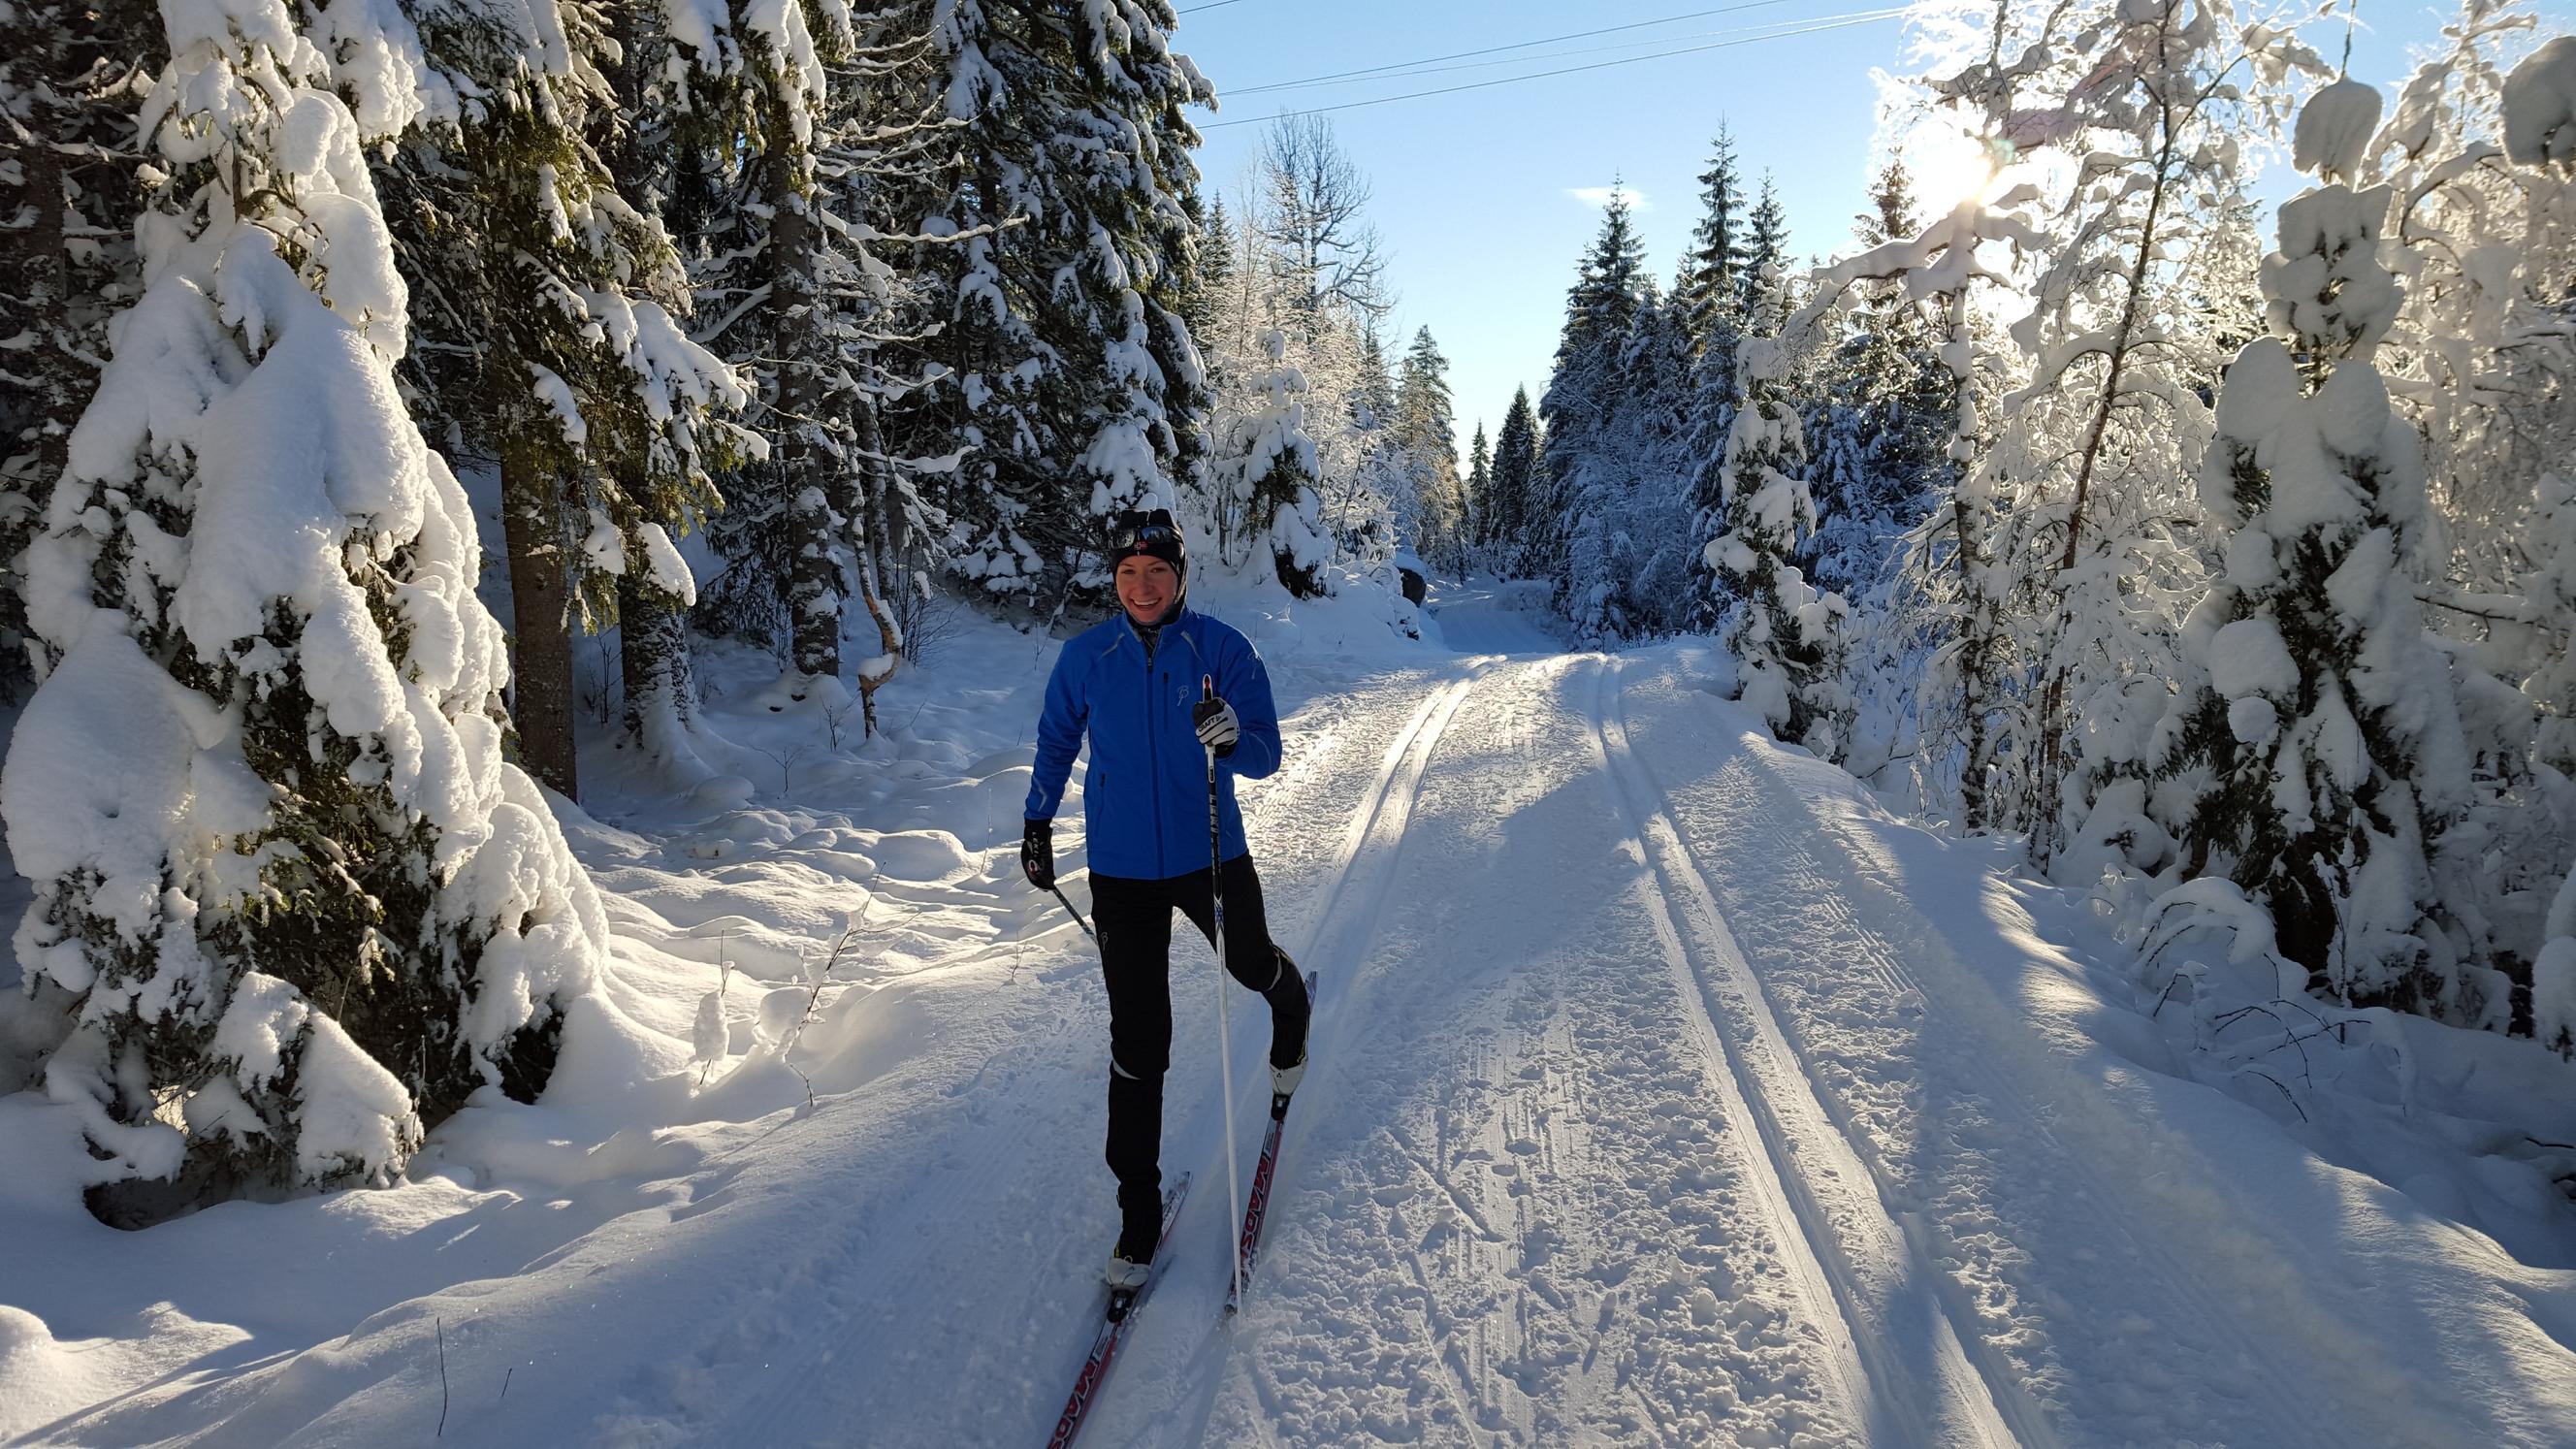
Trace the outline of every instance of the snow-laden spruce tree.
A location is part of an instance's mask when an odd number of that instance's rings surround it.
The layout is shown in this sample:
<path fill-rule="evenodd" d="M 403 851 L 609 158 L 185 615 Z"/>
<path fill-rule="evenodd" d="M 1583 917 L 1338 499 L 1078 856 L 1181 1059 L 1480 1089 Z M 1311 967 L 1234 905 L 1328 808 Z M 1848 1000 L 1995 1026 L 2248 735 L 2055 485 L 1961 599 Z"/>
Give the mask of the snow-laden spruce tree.
<path fill-rule="evenodd" d="M 1688 341 L 1676 315 L 1648 281 L 1593 397 L 1598 413 L 1560 452 L 1564 604 L 1580 638 L 1601 646 L 1648 638 L 1681 627 L 1687 615 L 1695 551 L 1689 529 L 1692 515 L 1681 482 L 1688 474 Z"/>
<path fill-rule="evenodd" d="M 1531 524 L 1539 517 L 1536 489 L 1538 442 L 1536 416 L 1524 386 L 1516 389 L 1496 438 L 1489 506 L 1482 516 L 1489 567 L 1504 577 L 1530 577 L 1532 564 Z"/>
<path fill-rule="evenodd" d="M 1480 566 L 1491 540 L 1489 515 L 1492 489 L 1492 448 L 1484 425 L 1480 419 L 1471 438 L 1468 471 L 1461 481 L 1462 515 L 1460 522 L 1463 568 Z"/>
<path fill-rule="evenodd" d="M 1815 292 L 1783 328 L 1787 336 L 1801 337 L 1850 304 L 1866 284 L 1897 284 L 1907 300 L 1938 308 L 1938 357 L 1949 398 L 1944 453 L 1956 482 L 1900 545 L 1900 571 L 1909 586 L 1890 602 L 1895 616 L 1882 627 L 1928 648 L 1919 685 L 1873 714 L 1909 719 L 1925 748 L 1917 748 L 1918 773 L 1932 790 L 1954 768 L 1962 824 L 1971 831 L 1988 828 L 1987 783 L 2015 701 L 1993 686 L 2009 673 L 2011 641 L 1999 625 L 2014 584 L 1995 564 L 2001 478 L 1976 462 L 1990 435 L 1983 401 L 1995 392 L 2000 368 L 1971 293 L 1980 283 L 1999 289 L 2010 285 L 2005 252 L 2024 253 L 2041 235 L 2023 211 L 2034 193 L 2020 186 L 1998 199 L 1975 192 L 1919 231 L 1836 261 L 1814 272 Z"/>
<path fill-rule="evenodd" d="M 487 1085 L 530 1097 L 551 1073 L 566 1005 L 587 989 L 608 945 L 604 913 L 533 782 L 502 757 L 503 636 L 473 593 L 480 546 L 464 494 L 408 416 L 392 378 L 409 308 L 352 114 L 282 0 L 203 0 L 163 6 L 170 57 L 141 113 L 141 131 L 159 160 L 138 234 L 147 289 L 113 327 L 113 349 L 31 549 L 31 619 L 45 675 L 13 738 L 0 793 L 14 859 L 36 890 L 14 942 L 30 986 L 54 986 L 72 1002 L 72 1031 L 45 1067 L 48 1094 L 78 1112 L 95 1153 L 93 1209 L 129 1224 L 225 1195 L 390 1180 L 431 1127 Z M 396 32 L 375 53 L 403 56 Z"/>
<path fill-rule="evenodd" d="M 1730 131 L 1722 124 L 1712 146 L 1709 168 L 1700 175 L 1702 214 L 1683 259 L 1672 297 L 1690 341 L 1687 463 L 1694 546 L 1722 532 L 1726 486 L 1722 451 L 1740 401 L 1736 345 L 1746 331 L 1748 259 L 1747 204 Z M 1683 627 L 1702 631 L 1715 627 L 1727 604 L 1705 559 L 1704 547 L 1690 549 L 1695 566 Z"/>
<path fill-rule="evenodd" d="M 97 359 L 106 356 L 106 321 L 137 286 L 134 246 L 123 225 L 137 208 L 130 83 L 160 41 L 156 15 L 141 5 L 96 6 L 73 0 L 24 0 L 0 9 L 0 155 L 0 214 L 13 218 L 0 234 L 0 338 L 6 338 L 0 388 L 0 699 L 19 700 L 29 684 L 22 553 L 36 526 L 43 493 L 62 474 L 70 430 L 95 388 Z"/>
<path fill-rule="evenodd" d="M 703 294 L 726 299 L 699 336 L 751 381 L 756 400 L 749 419 L 768 447 L 726 476 L 727 508 L 709 527 L 723 566 L 699 615 L 708 625 L 784 648 L 792 692 L 841 696 L 846 606 L 861 600 L 878 626 L 882 648 L 856 672 L 862 697 L 872 696 L 895 664 L 900 642 L 876 583 L 894 539 L 939 524 L 914 485 L 912 461 L 889 455 L 880 434 L 881 401 L 907 391 L 879 356 L 899 309 L 898 284 L 868 245 L 879 230 L 866 209 L 891 190 L 920 183 L 922 143 L 954 139 L 869 100 L 893 89 L 894 71 L 923 50 L 920 34 L 860 32 L 860 25 L 893 25 L 892 11 L 859 19 L 839 0 L 774 5 L 707 2 L 672 41 L 699 79 L 690 92 L 686 161 L 706 199 L 689 218 L 691 282 Z"/>
<path fill-rule="evenodd" d="M 2377 92 L 2347 83 L 2325 86 L 2302 108 L 2296 155 L 2322 182 L 2281 206 L 2277 249 L 2261 265 L 2271 336 L 2248 343 L 2227 372 L 2202 481 L 2203 504 L 2222 539 L 2223 570 L 2182 631 L 2182 692 L 2160 732 L 2170 810 L 2187 801 L 2180 832 L 2187 874 L 2225 874 L 2271 911 L 2280 952 L 2307 971 L 2311 989 L 2348 1004 L 2382 1004 L 2471 1025 L 2501 1025 L 2510 1004 L 2466 972 L 2440 914 L 2429 855 L 2467 803 L 2468 765 L 2450 664 L 2428 635 L 2415 592 L 2438 557 L 2418 434 L 2393 414 L 2373 355 L 2397 319 L 2401 287 L 2380 256 L 2391 191 L 2349 186 L 2378 115 Z"/>
<path fill-rule="evenodd" d="M 1457 471 L 1454 407 L 1447 379 L 1448 364 L 1427 326 L 1419 328 L 1401 363 L 1396 387 L 1394 430 L 1411 482 L 1414 510 L 1408 524 L 1419 555 L 1428 563 L 1458 573 L 1464 568 L 1464 496 Z"/>
<path fill-rule="evenodd" d="M 2473 953 L 2517 976 L 2541 949 L 2539 909 L 2576 862 L 2576 793 L 2541 738 L 2563 729 L 2551 680 L 2565 673 L 2566 616 L 2551 579 L 2556 548 L 2552 477 L 2576 457 L 2576 409 L 2569 408 L 2567 378 L 2576 375 L 2576 340 L 2568 303 L 2576 278 L 2576 76 L 2576 37 L 2547 41 L 2505 70 L 2536 20 L 2522 0 L 2469 0 L 2445 31 L 2446 46 L 2426 57 L 2398 92 L 2393 114 L 2370 142 L 2365 175 L 2390 185 L 2398 198 L 2388 229 L 2390 263 L 2405 283 L 2405 301 L 2379 357 L 2395 409 L 2426 436 L 2427 483 L 2445 546 L 2425 596 L 2460 669 L 2462 713 L 2473 761 L 2469 817 L 2436 861 L 2437 882 Z"/>
<path fill-rule="evenodd" d="M 567 795 L 578 795 L 571 635 L 615 622 L 622 582 L 641 579 L 665 602 L 688 597 L 694 586 L 674 541 L 716 504 L 713 474 L 759 443 L 726 419 L 749 401 L 741 380 L 688 334 L 689 283 L 660 219 L 625 202 L 601 150 L 623 120 L 608 75 L 616 49 L 595 7 L 556 0 L 454 0 L 421 8 L 416 36 L 399 9 L 334 6 L 318 14 L 316 38 L 369 135 L 390 139 L 371 154 L 419 336 L 403 372 L 419 418 L 442 449 L 498 471 L 514 627 L 512 717 L 521 756 L 540 779 Z M 343 28 L 386 9 L 398 31 L 384 49 Z M 386 56 L 409 56 L 414 70 L 385 64 Z"/>
<path fill-rule="evenodd" d="M 1323 569 L 1332 553 L 1320 523 L 1316 489 L 1317 449 L 1307 429 L 1306 378 L 1285 361 L 1289 340 L 1283 331 L 1273 328 L 1258 340 L 1264 365 L 1247 369 L 1241 385 L 1254 403 L 1223 410 L 1210 469 L 1212 483 L 1231 511 L 1243 517 L 1280 583 L 1299 598 L 1324 593 Z"/>
<path fill-rule="evenodd" d="M 1635 483 L 1612 439 L 1640 314 L 1653 292 L 1626 192 L 1613 187 L 1599 232 L 1583 257 L 1569 297 L 1551 379 L 1538 407 L 1547 435 L 1531 489 L 1539 510 L 1528 563 L 1532 572 L 1551 579 L 1553 605 L 1588 647 L 1625 638 L 1632 620 L 1624 605 L 1627 577 L 1615 548 L 1616 519 Z"/>
<path fill-rule="evenodd" d="M 1899 547 L 1954 486 L 1957 469 L 1947 451 L 1956 414 L 1955 381 L 1941 359 L 1940 316 L 1896 279 L 1857 283 L 1840 331 L 1816 338 L 1805 421 L 1812 456 L 1808 471 L 1818 524 L 1797 557 L 1815 587 L 1845 597 L 1853 611 L 1849 668 L 1857 717 L 1844 752 L 1846 766 L 1865 778 L 1911 750 L 1913 685 L 1922 667 L 1923 640 L 1899 606 L 1910 586 L 1894 567 Z M 1855 238 L 1872 250 L 1917 234 L 1910 175 L 1900 160 L 1889 160 L 1874 177 L 1870 210 L 1856 218 Z"/>
<path fill-rule="evenodd" d="M 1780 739 L 1804 746 L 1826 760 L 1842 759 L 1856 707 L 1844 679 L 1850 610 L 1842 597 L 1810 585 L 1795 562 L 1799 546 L 1816 528 L 1815 506 L 1806 480 L 1807 454 L 1797 411 L 1787 397 L 1790 345 L 1778 337 L 1745 337 L 1738 342 L 1739 395 L 1744 399 L 1724 446 L 1726 531 L 1706 545 L 1707 560 L 1730 601 L 1722 635 L 1738 663 L 1739 697 L 1763 717 Z M 1780 275 L 1773 265 L 1753 297 L 1758 309 L 1775 308 Z"/>
<path fill-rule="evenodd" d="M 1195 477 L 1205 448 L 1203 374 L 1189 331 L 1177 314 L 1193 229 L 1182 202 L 1198 182 L 1184 108 L 1213 98 L 1211 83 L 1168 43 L 1176 18 L 1168 0 L 1099 0 L 1063 9 L 959 0 L 934 6 L 931 45 L 939 62 L 924 89 L 960 127 L 942 165 L 909 192 L 923 234 L 970 239 L 917 253 L 938 329 L 921 351 L 958 381 L 906 410 L 892 446 L 912 456 L 963 458 L 932 499 L 954 520 L 949 566 L 995 598 L 1056 598 L 1069 583 L 1105 586 L 1097 552 L 1102 517 L 1170 496 L 1174 482 Z"/>
<path fill-rule="evenodd" d="M 1897 282 L 1862 283 L 1845 330 L 1816 362 L 1824 395 L 1811 407 L 1811 488 L 1818 502 L 1819 528 L 1802 553 L 1817 584 L 1858 600 L 1884 587 L 1894 544 L 1919 523 L 1951 480 L 1946 451 L 1953 404 L 1951 380 L 1939 357 L 1935 318 Z M 1858 218 L 1854 236 L 1866 249 L 1879 247 L 1917 233 L 1909 176 L 1901 160 L 1890 160 L 1872 183 L 1871 210 Z"/>

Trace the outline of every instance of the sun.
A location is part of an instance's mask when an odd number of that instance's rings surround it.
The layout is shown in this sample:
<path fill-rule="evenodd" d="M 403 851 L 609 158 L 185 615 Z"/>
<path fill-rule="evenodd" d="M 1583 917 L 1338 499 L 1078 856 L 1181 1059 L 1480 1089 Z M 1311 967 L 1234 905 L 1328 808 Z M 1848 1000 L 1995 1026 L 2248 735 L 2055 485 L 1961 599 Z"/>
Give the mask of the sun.
<path fill-rule="evenodd" d="M 2001 171 L 1983 142 L 1948 125 L 1929 123 L 1914 127 L 1895 148 L 1910 177 L 1917 211 L 1928 217 L 1947 214 L 1965 200 L 1989 195 Z"/>

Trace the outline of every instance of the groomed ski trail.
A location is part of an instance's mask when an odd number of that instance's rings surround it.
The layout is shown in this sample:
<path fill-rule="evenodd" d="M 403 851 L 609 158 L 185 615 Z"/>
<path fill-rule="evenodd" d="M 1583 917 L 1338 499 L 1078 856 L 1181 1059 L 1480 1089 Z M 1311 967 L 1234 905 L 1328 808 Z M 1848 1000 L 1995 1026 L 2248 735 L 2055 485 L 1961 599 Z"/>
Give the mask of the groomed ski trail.
<path fill-rule="evenodd" d="M 1888 1202 L 1993 1382 L 2020 1385 L 2018 1430 L 2081 1442 L 2181 1442 L 2203 1437 L 2278 1446 L 2443 1445 L 2458 1433 L 2426 1409 L 2454 1392 L 2393 1357 L 2329 1305 L 2255 1219 L 2230 1208 L 2190 1145 L 2136 1119 L 2078 1072 L 1972 970 L 1869 844 L 1837 825 L 1788 782 L 1792 770 L 1849 789 L 1849 781 L 1742 730 L 1684 736 L 1671 728 L 1685 713 L 1669 676 L 1657 680 L 1666 759 L 1692 751 L 1694 785 L 1677 801 L 1632 752 L 1637 777 L 1666 811 L 1692 888 L 1742 929 L 1729 946 L 1753 1004 Z M 1625 746 L 1624 694 L 1604 705 Z M 2106 1312 L 2068 1312 L 2069 1303 L 2104 1304 Z"/>
<path fill-rule="evenodd" d="M 1479 678 L 1499 662 L 1493 657 L 1470 657 L 1454 666 L 1455 676 L 1433 685 L 1384 751 L 1361 809 L 1353 812 L 1313 901 L 1274 916 L 1303 915 L 1301 930 L 1274 932 L 1297 941 L 1290 954 L 1304 967 L 1321 970 L 1331 983 L 1344 964 L 1364 959 L 1382 921 L 1397 858 L 1411 827 L 1424 776 L 1443 736 Z M 1207 1391 L 1216 1382 L 1211 1366 L 1222 1355 L 1227 1338 L 1207 1336 L 1186 1323 L 1139 1336 L 1138 1357 L 1151 1353 L 1178 1393 L 1167 1407 L 1144 1401 L 1112 1422 L 1188 1422 L 1203 1431 L 1212 1402 Z M 1311 1100 L 1318 1066 L 1338 1056 L 1342 1035 L 1335 992 L 1327 988 L 1317 999 L 1309 1043 L 1310 1073 L 1299 1097 Z M 1282 1161 L 1292 1161 L 1302 1118 L 1293 1112 L 1282 1139 Z M 1235 1085 L 1237 1103 L 1247 1100 L 1247 1084 L 1267 1072 L 1257 1057 Z M 1294 1177 L 1293 1166 L 1271 1188 L 1270 1211 L 1275 1221 L 1282 1183 Z M 1221 1126 L 1210 1127 L 1199 1151 L 1207 1156 L 1221 1140 Z M 1263 834 L 1277 829 L 1273 812 L 1256 809 Z M 1175 1171 L 1176 1144 L 1167 1138 L 1165 1172 Z M 1246 1311 L 1258 1304 L 1263 1291 L 1256 1286 L 1245 1295 Z M 1237 1323 L 1220 1321 L 1215 1332 L 1230 1336 Z M 1220 1301 L 1225 1280 L 1221 1264 L 1215 1278 Z"/>
<path fill-rule="evenodd" d="M 1638 968 L 1670 950 L 1656 926 L 1653 880 L 1609 808 L 1607 777 L 1578 695 L 1589 676 L 1577 660 L 1503 663 L 1473 685 L 1477 702 L 1415 763 L 1414 846 L 1356 874 L 1373 892 L 1345 929 L 1378 945 L 1364 960 L 1331 959 L 1333 1045 L 1315 1058 L 1274 1199 L 1264 1287 L 1215 1365 L 1175 1365 L 1222 1374 L 1204 1411 L 1189 1403 L 1139 1436 L 1138 1444 L 1660 1442 L 1900 1442 L 1870 1401 L 1866 1374 L 1805 1229 L 1788 1209 L 1702 1013 L 1670 972 Z M 1414 906 L 1392 922 L 1378 916 L 1390 895 Z"/>
<path fill-rule="evenodd" d="M 2005 1364 L 1997 1362 L 1954 1323 L 1936 1256 L 1885 1207 L 1867 1170 L 1816 1094 L 1651 781 L 1631 753 L 1622 703 L 1620 661 L 1610 656 L 1595 663 L 1596 694 L 1590 716 L 1606 776 L 1622 817 L 1653 866 L 1657 889 L 1653 904 L 1667 964 L 1698 1010 L 1694 1025 L 1733 1073 L 1720 1087 L 1724 1109 L 1758 1122 L 1767 1160 L 1757 1181 L 1776 1214 L 1802 1233 L 1802 1268 L 1811 1264 L 1846 1317 L 1869 1378 L 1870 1439 L 1880 1443 L 2054 1447 L 2058 1442 Z"/>
<path fill-rule="evenodd" d="M 2489 1442 L 2546 1444 L 2547 1391 L 2516 1422 L 2400 1357 L 2406 1342 L 2355 1317 L 2370 1241 L 2249 1220 L 2220 1178 L 2261 1154 L 2301 1177 L 2288 1143 L 2236 1151 L 2140 1119 L 2140 1088 L 1997 993 L 2053 948 L 2016 930 L 1971 852 L 1935 843 L 1889 858 L 1891 822 L 1837 773 L 1767 739 L 1681 652 L 1647 657 L 1481 655 L 1339 681 L 1297 708 L 1290 767 L 1245 796 L 1278 939 L 1323 976 L 1312 1065 L 1287 1126 L 1256 1285 L 1232 1327 L 1219 1318 L 1235 1203 L 1198 1202 L 1086 1440 L 1156 1449 L 1214 1445 L 1772 1445 L 2455 1444 L 2463 1426 L 2518 1423 Z M 974 1005 L 997 947 L 920 1001 L 921 1030 L 965 1038 L 785 1131 L 864 1208 L 849 1222 L 818 1214 L 813 1242 L 770 1277 L 783 1293 L 767 1317 L 709 1326 L 709 1365 L 764 1360 L 739 1382 L 650 1386 L 687 1443 L 1040 1443 L 1092 1322 L 1097 1255 L 1112 1226 L 1095 1091 L 1106 1028 L 1090 946 L 1067 927 L 1031 944 L 1013 996 Z M 1175 1049 L 1165 1172 L 1221 1169 L 1204 945 L 1175 936 Z M 1267 1024 L 1253 1011 L 1237 1019 L 1238 1102 L 1255 1101 Z M 2448 1364 L 2471 1363 L 2480 1320 L 2430 1320 Z M 823 1126 L 871 1136 L 833 1152 Z"/>
<path fill-rule="evenodd" d="M 1094 948 L 1059 914 L 1029 949 L 985 947 L 987 965 L 1006 959 L 1065 1010 L 1014 1051 L 1006 1030 L 971 1081 L 923 1082 L 905 1111 L 880 1113 L 866 1134 L 913 1138 L 920 1179 L 882 1187 L 855 1212 L 820 1213 L 798 1262 L 771 1273 L 783 1296 L 763 1312 L 776 1351 L 746 1383 L 707 1382 L 695 1392 L 699 1442 L 790 1445 L 842 1444 L 871 1408 L 868 1384 L 929 1372 L 984 1384 L 984 1393 L 959 1395 L 934 1419 L 887 1426 L 894 1442 L 1011 1442 L 1016 1415 L 1037 1427 L 1019 1438 L 1041 1443 L 1097 1320 L 1098 1266 L 1116 1227 L 1098 1140 L 1108 1027 Z M 1391 851 L 1404 835 L 1422 763 L 1487 659 L 1459 658 L 1434 671 L 1385 675 L 1309 704 L 1313 728 L 1281 779 L 1266 783 L 1246 807 L 1276 935 L 1300 960 L 1351 941 L 1343 905 L 1364 852 Z M 1177 1233 L 1173 1261 L 1155 1290 L 1157 1309 L 1120 1348 L 1120 1370 L 1085 1431 L 1085 1443 L 1126 1443 L 1143 1406 L 1168 1414 L 1175 1360 L 1206 1344 L 1227 1281 L 1222 1250 L 1241 1204 L 1222 1203 L 1222 1137 L 1210 1077 L 1214 1012 L 1206 981 L 1215 968 L 1202 939 L 1182 928 L 1173 935 L 1174 1056 L 1166 1103 L 1164 1175 L 1195 1171 L 1201 1186 Z M 1237 1103 L 1264 1062 L 1266 1013 L 1236 1013 Z M 701 1357 L 710 1364 L 741 1357 L 745 1346 L 720 1333 Z M 1318 1009 L 1317 1057 L 1330 1053 L 1331 979 Z M 1321 860 L 1294 847 L 1322 823 L 1335 848 Z M 833 1176 L 847 1174 L 838 1154 L 817 1145 Z M 863 1155 L 893 1156 L 879 1139 Z"/>

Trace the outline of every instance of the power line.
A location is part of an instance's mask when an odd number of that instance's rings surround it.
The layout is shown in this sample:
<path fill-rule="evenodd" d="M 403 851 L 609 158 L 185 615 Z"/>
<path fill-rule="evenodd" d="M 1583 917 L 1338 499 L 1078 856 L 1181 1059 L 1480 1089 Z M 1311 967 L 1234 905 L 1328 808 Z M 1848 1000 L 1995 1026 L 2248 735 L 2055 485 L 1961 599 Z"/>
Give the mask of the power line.
<path fill-rule="evenodd" d="M 1336 73 L 1294 81 L 1238 88 L 1232 94 L 1247 94 L 1403 70 L 1418 66 L 1476 57 L 1645 28 L 1790 3 L 1795 0 L 1743 0 L 1733 4 L 1620 25 L 1590 29 L 1533 40 L 1435 56 Z M 1234 0 L 1217 0 L 1217 3 L 1234 3 Z"/>
<path fill-rule="evenodd" d="M 1883 22 L 1906 13 L 1900 9 L 1810 25 L 1804 28 L 1583 65 L 1326 106 L 1299 108 L 1265 117 L 1204 123 L 1198 127 L 1200 131 L 1275 121 L 1289 114 L 1320 114 L 1420 98 L 1444 95 L 1620 66 Z"/>
<path fill-rule="evenodd" d="M 1231 4 L 1240 3 L 1240 0 L 1208 0 L 1208 3 L 1178 8 L 1175 14 L 1188 14 L 1210 9 L 1219 8 Z"/>
<path fill-rule="evenodd" d="M 1228 89 L 1222 93 L 1224 99 L 1286 90 L 1404 78 L 1612 52 L 1719 36 L 1743 35 L 1755 31 L 1767 31 L 1781 25 L 1810 24 L 1833 21 L 1886 19 L 1905 13 L 1906 7 L 1886 7 L 1877 9 L 1813 17 L 1798 21 L 1769 22 L 1598 46 L 1445 65 L 1416 62 L 1411 69 L 1391 70 L 1381 75 L 1360 74 Z"/>

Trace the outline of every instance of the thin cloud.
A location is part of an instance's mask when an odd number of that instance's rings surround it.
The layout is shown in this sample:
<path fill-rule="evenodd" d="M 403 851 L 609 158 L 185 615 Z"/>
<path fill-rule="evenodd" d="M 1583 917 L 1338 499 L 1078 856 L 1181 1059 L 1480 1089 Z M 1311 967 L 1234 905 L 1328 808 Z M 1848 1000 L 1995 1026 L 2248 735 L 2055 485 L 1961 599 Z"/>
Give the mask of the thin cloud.
<path fill-rule="evenodd" d="M 1568 188 L 1566 195 L 1589 207 L 1606 207 L 1614 196 L 1624 196 L 1631 210 L 1640 212 L 1651 209 L 1651 203 L 1644 193 L 1623 185 Z"/>

